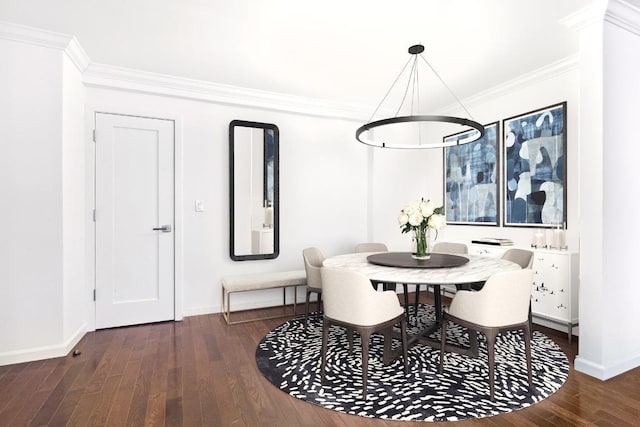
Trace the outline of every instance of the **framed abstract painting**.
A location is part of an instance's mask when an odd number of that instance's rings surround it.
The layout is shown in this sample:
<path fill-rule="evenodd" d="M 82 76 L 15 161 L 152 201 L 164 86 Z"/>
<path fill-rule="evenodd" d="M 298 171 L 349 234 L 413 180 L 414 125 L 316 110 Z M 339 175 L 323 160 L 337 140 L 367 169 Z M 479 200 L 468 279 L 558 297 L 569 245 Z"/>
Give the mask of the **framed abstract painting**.
<path fill-rule="evenodd" d="M 503 120 L 504 143 L 503 148 L 504 180 L 503 196 L 504 226 L 520 226 L 551 227 L 566 224 L 567 215 L 566 210 L 566 107 L 568 103 L 564 102 Z"/>
<path fill-rule="evenodd" d="M 473 142 L 461 145 L 452 145 L 444 148 L 444 180 L 445 184 L 444 195 L 445 214 L 448 224 L 481 225 L 498 225 L 499 203 L 498 188 L 499 176 L 499 154 L 498 143 L 500 139 L 498 122 L 485 125 L 485 133 L 484 137 Z M 462 138 L 466 137 L 476 130 L 471 130 L 443 137 L 444 144 L 454 144 Z"/>

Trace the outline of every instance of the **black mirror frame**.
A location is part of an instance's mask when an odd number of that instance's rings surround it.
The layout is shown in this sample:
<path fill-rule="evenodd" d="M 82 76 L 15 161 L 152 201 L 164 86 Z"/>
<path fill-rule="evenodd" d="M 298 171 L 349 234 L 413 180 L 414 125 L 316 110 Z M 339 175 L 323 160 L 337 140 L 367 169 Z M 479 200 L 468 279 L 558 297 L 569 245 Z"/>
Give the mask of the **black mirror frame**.
<path fill-rule="evenodd" d="M 229 190 L 230 198 L 229 211 L 230 219 L 229 242 L 230 258 L 235 261 L 258 260 L 274 259 L 278 257 L 279 253 L 279 129 L 275 124 L 255 122 L 239 120 L 232 120 L 229 125 Z M 259 128 L 265 131 L 269 130 L 273 131 L 274 145 L 274 198 L 273 202 L 274 252 L 267 254 L 259 254 L 235 255 L 234 226 L 235 221 L 234 216 L 235 197 L 234 190 L 234 127 L 242 127 Z"/>

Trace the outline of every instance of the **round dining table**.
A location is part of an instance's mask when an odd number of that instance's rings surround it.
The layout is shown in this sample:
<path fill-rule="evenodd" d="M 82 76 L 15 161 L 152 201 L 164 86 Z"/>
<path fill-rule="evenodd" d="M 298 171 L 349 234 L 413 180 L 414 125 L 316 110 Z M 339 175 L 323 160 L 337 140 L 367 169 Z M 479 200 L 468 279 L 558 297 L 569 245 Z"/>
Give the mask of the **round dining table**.
<path fill-rule="evenodd" d="M 472 284 L 484 282 L 494 274 L 499 272 L 517 270 L 521 268 L 518 264 L 504 259 L 470 254 L 458 255 L 433 253 L 430 260 L 414 260 L 409 252 L 380 252 L 376 253 L 353 253 L 335 256 L 325 259 L 323 266 L 333 268 L 341 268 L 362 273 L 373 282 L 404 284 L 405 288 L 408 284 L 434 286 L 434 306 L 436 317 L 435 322 L 427 327 L 418 334 L 410 338 L 410 342 L 420 341 L 436 348 L 440 347 L 439 340 L 429 339 L 429 335 L 439 327 L 442 313 L 442 302 L 440 289 L 442 285 L 454 285 L 458 289 L 467 289 Z M 454 348 L 447 349 L 477 357 L 477 336 L 470 334 L 470 348 L 466 349 Z M 451 260 L 463 258 L 463 262 L 453 262 L 457 266 L 452 266 Z M 391 361 L 392 356 L 385 354 L 385 362 Z M 385 351 L 387 346 L 385 338 Z"/>
<path fill-rule="evenodd" d="M 453 267 L 446 267 L 431 266 L 426 260 L 422 269 L 420 265 L 420 260 L 416 260 L 415 266 L 411 267 L 393 266 L 374 264 L 367 259 L 373 255 L 382 254 L 388 255 L 399 254 L 410 260 L 412 255 L 408 252 L 383 252 L 381 253 L 354 253 L 335 256 L 325 259 L 323 265 L 327 267 L 342 268 L 359 272 L 367 276 L 370 280 L 378 282 L 404 283 L 409 284 L 423 284 L 435 286 L 446 285 L 460 285 L 485 281 L 492 275 L 498 272 L 516 270 L 521 268 L 518 264 L 499 258 L 468 254 L 454 256 L 469 259 L 466 263 Z M 437 253 L 431 257 L 438 257 Z"/>

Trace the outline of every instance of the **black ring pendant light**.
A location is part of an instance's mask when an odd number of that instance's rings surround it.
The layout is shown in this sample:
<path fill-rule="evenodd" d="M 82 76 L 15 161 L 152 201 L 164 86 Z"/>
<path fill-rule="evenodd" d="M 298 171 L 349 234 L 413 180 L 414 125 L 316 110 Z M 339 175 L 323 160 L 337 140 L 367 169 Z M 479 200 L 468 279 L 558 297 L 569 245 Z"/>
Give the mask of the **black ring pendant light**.
<path fill-rule="evenodd" d="M 440 148 L 452 145 L 460 145 L 476 141 L 484 137 L 484 126 L 472 119 L 443 115 L 426 115 L 419 114 L 415 115 L 399 116 L 368 122 L 356 130 L 356 139 L 363 144 L 383 148 L 417 149 L 434 148 Z M 376 128 L 390 125 L 411 122 L 432 122 L 450 124 L 456 124 L 474 129 L 478 132 L 470 132 L 468 136 L 459 138 L 449 144 L 442 141 L 436 143 L 422 144 L 420 140 L 415 144 L 398 144 L 372 139 L 363 138 L 362 134 Z M 435 70 L 426 60 L 422 54 L 424 46 L 420 44 L 409 47 L 408 51 L 413 57 L 407 62 L 387 93 L 372 115 L 371 120 L 387 97 L 412 59 L 413 64 L 403 99 L 398 111 L 402 108 L 410 85 L 413 83 L 412 97 L 420 91 L 416 86 L 419 82 L 418 71 L 418 56 L 422 59 L 451 94 L 466 113 L 471 116 L 469 112 L 442 79 Z M 419 100 L 412 99 L 412 105 L 419 105 Z"/>

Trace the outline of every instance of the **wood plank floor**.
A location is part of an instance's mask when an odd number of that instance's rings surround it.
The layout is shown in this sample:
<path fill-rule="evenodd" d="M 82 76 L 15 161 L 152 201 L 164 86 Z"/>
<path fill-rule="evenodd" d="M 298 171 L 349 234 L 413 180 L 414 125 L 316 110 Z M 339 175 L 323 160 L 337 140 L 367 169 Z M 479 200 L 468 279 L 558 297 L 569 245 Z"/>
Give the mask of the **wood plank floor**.
<path fill-rule="evenodd" d="M 417 423 L 372 420 L 327 410 L 293 398 L 278 390 L 261 375 L 256 366 L 254 356 L 257 344 L 266 333 L 286 319 L 275 319 L 227 326 L 219 313 L 187 318 L 181 322 L 170 322 L 89 332 L 78 345 L 79 355 L 0 367 L 0 426 L 44 425 L 59 426 L 157 426 L 409 426 Z M 462 425 L 515 426 L 611 426 L 640 425 L 640 368 L 603 382 L 572 370 L 566 384 L 551 397 L 529 408 L 490 418 L 465 421 Z M 576 339 L 569 347 L 565 334 L 548 329 L 542 330 L 560 345 L 572 363 L 577 351 Z M 449 426 L 453 423 L 434 423 Z"/>

